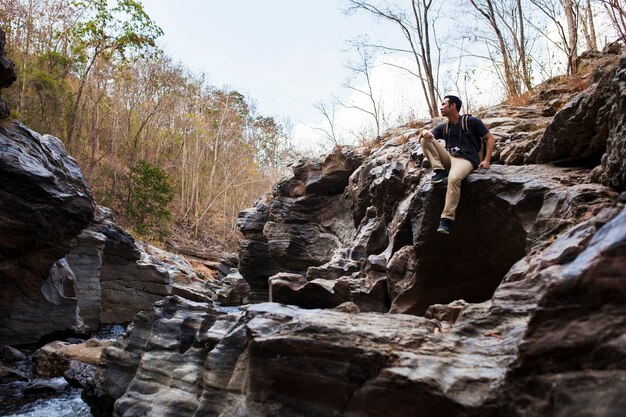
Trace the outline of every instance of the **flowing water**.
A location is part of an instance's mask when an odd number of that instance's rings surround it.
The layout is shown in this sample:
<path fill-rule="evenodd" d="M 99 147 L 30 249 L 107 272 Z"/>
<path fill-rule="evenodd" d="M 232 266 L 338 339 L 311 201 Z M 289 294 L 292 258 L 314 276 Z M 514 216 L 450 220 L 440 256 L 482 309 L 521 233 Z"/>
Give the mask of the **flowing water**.
<path fill-rule="evenodd" d="M 0 415 L 8 417 L 91 417 L 92 415 L 87 404 L 83 402 L 80 396 L 82 390 L 70 387 L 63 378 L 37 380 L 27 383 L 14 383 L 5 385 L 0 393 Z M 22 391 L 28 386 L 36 386 L 39 384 L 42 390 L 51 392 L 29 395 Z"/>
<path fill-rule="evenodd" d="M 28 382 L 14 382 L 6 384 L 0 384 L 0 416 L 7 417 L 92 417 L 89 406 L 81 400 L 82 389 L 71 387 L 63 377 L 48 379 L 33 378 L 31 370 L 29 361 L 12 365 L 25 374 L 30 376 Z M 98 339 L 115 339 L 125 332 L 125 327 L 118 325 L 111 325 L 103 328 L 93 336 Z M 35 348 L 22 349 L 29 357 L 34 352 Z"/>
<path fill-rule="evenodd" d="M 0 415 L 8 417 L 91 417 L 91 413 L 88 405 L 84 403 L 80 396 L 81 390 L 69 386 L 64 378 L 56 378 L 52 379 L 35 381 L 34 384 L 40 383 L 53 392 L 45 394 L 39 394 L 36 398 L 23 393 L 22 390 L 28 385 L 33 386 L 33 382 L 7 384 L 11 387 L 5 387 L 14 390 L 13 396 L 5 401 L 0 402 Z"/>

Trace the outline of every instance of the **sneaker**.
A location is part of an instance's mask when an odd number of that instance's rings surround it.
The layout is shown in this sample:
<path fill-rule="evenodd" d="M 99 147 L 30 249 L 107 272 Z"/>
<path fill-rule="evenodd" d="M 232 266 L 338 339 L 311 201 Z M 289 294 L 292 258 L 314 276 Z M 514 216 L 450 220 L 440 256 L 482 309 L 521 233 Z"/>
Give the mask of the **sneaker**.
<path fill-rule="evenodd" d="M 434 175 L 431 178 L 431 183 L 434 184 L 440 184 L 444 182 L 445 181 L 447 181 L 448 173 L 446 170 L 436 170 Z"/>
<path fill-rule="evenodd" d="M 439 233 L 448 235 L 450 232 L 450 227 L 453 221 L 450 219 L 445 218 L 441 218 L 437 231 Z"/>

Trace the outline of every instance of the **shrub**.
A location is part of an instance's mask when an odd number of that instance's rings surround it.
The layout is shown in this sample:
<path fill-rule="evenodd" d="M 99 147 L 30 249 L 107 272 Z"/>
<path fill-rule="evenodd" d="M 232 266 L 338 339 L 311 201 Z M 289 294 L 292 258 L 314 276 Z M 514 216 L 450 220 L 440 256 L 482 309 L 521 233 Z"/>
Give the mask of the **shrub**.
<path fill-rule="evenodd" d="M 130 172 L 130 179 L 129 202 L 127 208 L 127 218 L 132 224 L 133 229 L 140 234 L 149 234 L 161 239 L 168 235 L 168 224 L 172 216 L 167 207 L 174 197 L 173 190 L 169 183 L 169 179 L 166 173 L 158 167 L 150 164 L 141 159 Z"/>

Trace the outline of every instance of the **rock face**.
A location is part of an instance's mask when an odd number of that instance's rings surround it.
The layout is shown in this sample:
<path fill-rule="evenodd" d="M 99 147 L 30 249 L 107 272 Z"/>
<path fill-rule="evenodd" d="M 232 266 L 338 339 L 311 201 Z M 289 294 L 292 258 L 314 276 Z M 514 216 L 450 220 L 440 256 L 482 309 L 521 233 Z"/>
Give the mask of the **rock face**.
<path fill-rule="evenodd" d="M 622 56 L 619 68 L 614 77 L 612 88 L 608 96 L 607 101 L 610 105 L 610 113 L 608 117 L 608 131 L 607 148 L 606 152 L 602 158 L 602 164 L 599 170 L 600 178 L 601 182 L 622 191 L 626 190 L 626 160 L 623 156 L 626 152 L 626 53 Z"/>
<path fill-rule="evenodd" d="M 410 140 L 418 131 L 388 132 L 383 146 L 368 156 L 355 158 L 363 163 L 351 173 L 343 171 L 344 177 L 350 176 L 343 193 L 329 196 L 306 192 L 308 176 L 302 175 L 303 167 L 297 168 L 295 176 L 276 185 L 270 200 L 261 207 L 243 213 L 240 219 L 244 234 L 253 228 L 257 241 L 266 240 L 268 251 L 258 262 L 272 261 L 273 269 L 242 269 L 242 276 L 258 288 L 269 279 L 272 301 L 310 308 L 331 308 L 346 302 L 354 302 L 361 311 L 399 312 L 423 315 L 430 305 L 448 303 L 461 298 L 469 302 L 482 302 L 490 298 L 511 266 L 529 251 L 549 240 L 564 230 L 614 202 L 617 194 L 609 188 L 596 184 L 587 184 L 590 171 L 541 165 L 511 166 L 493 166 L 491 170 L 472 174 L 464 181 L 457 219 L 451 238 L 435 233 L 445 198 L 445 187 L 432 187 L 428 178 L 411 157 L 414 141 Z M 260 254 L 249 252 L 247 243 L 242 246 L 241 261 L 252 265 Z M 352 154 L 337 153 L 330 157 L 348 159 L 343 166 L 356 166 L 349 162 Z M 311 253 L 325 254 L 313 260 Z M 324 171 L 329 175 L 335 174 L 330 167 Z M 251 214 L 257 220 L 249 227 Z M 292 198 L 287 190 L 298 190 Z M 315 230 L 326 230 L 326 238 Z"/>
<path fill-rule="evenodd" d="M 546 130 L 542 138 L 537 145 L 530 153 L 528 161 L 536 163 L 553 163 L 562 165 L 577 166 L 585 165 L 593 167 L 599 164 L 602 157 L 605 152 L 609 130 L 610 119 L 609 114 L 615 101 L 620 101 L 620 97 L 613 92 L 614 81 L 616 70 L 614 61 L 619 57 L 601 63 L 592 73 L 591 86 L 568 103 L 556 114 L 553 121 Z"/>
<path fill-rule="evenodd" d="M 86 227 L 93 217 L 94 205 L 90 190 L 84 182 L 79 168 L 75 161 L 67 155 L 60 140 L 48 135 L 41 136 L 17 122 L 5 121 L 0 125 L 0 237 L 0 273 L 0 340 L 7 345 L 35 341 L 45 334 L 55 330 L 61 330 L 80 324 L 76 311 L 77 304 L 71 276 L 62 264 L 56 262 L 70 251 L 72 239 Z"/>
<path fill-rule="evenodd" d="M 415 138 L 421 127 L 431 127 L 430 122 L 416 122 L 413 127 L 388 131 L 373 150 L 338 150 L 323 161 L 303 161 L 294 167 L 294 176 L 277 183 L 271 194 L 241 214 L 239 225 L 246 239 L 241 248 L 241 272 L 259 296 L 271 289 L 270 300 L 310 308 L 331 308 L 345 302 L 355 302 L 361 311 L 396 312 L 423 314 L 430 305 L 448 303 L 457 299 L 479 302 L 489 299 L 510 267 L 527 253 L 551 240 L 564 230 L 614 202 L 616 195 L 613 189 L 590 183 L 595 180 L 615 187 L 620 181 L 624 132 L 623 60 L 618 64 L 618 55 L 611 53 L 592 57 L 588 64 L 595 70 L 577 80 L 590 86 L 579 94 L 570 92 L 572 80 L 550 81 L 539 87 L 526 107 L 500 106 L 483 111 L 481 115 L 499 141 L 494 160 L 514 165 L 537 161 L 553 165 L 495 166 L 487 172 L 472 173 L 464 182 L 458 214 L 451 239 L 434 233 L 445 196 L 445 188 L 433 188 L 418 163 L 424 158 Z M 599 164 L 602 157 L 605 163 L 590 174 L 589 168 Z M 554 165 L 579 165 L 584 168 L 558 168 Z M 326 181 L 333 186 L 316 186 Z"/>
<path fill-rule="evenodd" d="M 219 314 L 205 305 L 170 297 L 157 303 L 153 313 L 141 313 L 125 338 L 106 350 L 93 385 L 84 392 L 95 416 L 129 417 L 142 415 L 259 417 L 264 416 L 407 416 L 419 409 L 419 415 L 472 416 L 478 417 L 556 415 L 581 416 L 591 415 L 620 416 L 624 406 L 623 393 L 626 386 L 626 353 L 622 347 L 626 326 L 626 275 L 626 209 L 606 208 L 515 264 L 489 301 L 477 304 L 454 303 L 455 314 L 442 317 L 456 322 L 451 326 L 437 320 L 406 315 L 352 314 L 328 310 L 307 310 L 272 303 L 252 305 L 243 314 Z"/>
<path fill-rule="evenodd" d="M 108 209 L 96 206 L 76 162 L 67 155 L 59 139 L 47 135 L 41 136 L 17 122 L 5 121 L 0 124 L 0 235 L 4 237 L 0 239 L 0 339 L 4 345 L 36 342 L 46 334 L 73 329 L 83 329 L 84 323 L 95 331 L 101 324 L 130 322 L 138 311 L 150 310 L 155 301 L 169 295 L 178 295 L 198 301 L 211 301 L 215 294 L 184 259 L 138 242 L 116 225 Z"/>
<path fill-rule="evenodd" d="M 351 151 L 343 151 L 329 155 L 323 162 L 304 160 L 295 165 L 293 177 L 277 184 L 272 191 L 272 199 L 268 202 L 266 198 L 257 201 L 254 207 L 241 213 L 238 222 L 238 226 L 245 237 L 241 244 L 239 270 L 251 285 L 252 300 L 267 300 L 268 287 L 267 278 L 279 271 L 294 273 L 305 273 L 309 267 L 319 266 L 330 260 L 334 250 L 346 244 L 354 231 L 343 193 L 351 174 L 361 162 L 363 156 Z"/>
<path fill-rule="evenodd" d="M 123 323 L 130 322 L 139 311 L 151 309 L 154 302 L 168 295 L 179 295 L 197 301 L 210 301 L 213 295 L 203 281 L 197 278 L 193 269 L 183 258 L 137 241 L 114 223 L 111 212 L 106 208 L 98 207 L 94 222 L 75 239 L 75 246 L 67 256 L 67 261 L 76 277 L 76 291 L 79 302 L 80 314 L 86 324 L 96 329 L 100 324 Z"/>

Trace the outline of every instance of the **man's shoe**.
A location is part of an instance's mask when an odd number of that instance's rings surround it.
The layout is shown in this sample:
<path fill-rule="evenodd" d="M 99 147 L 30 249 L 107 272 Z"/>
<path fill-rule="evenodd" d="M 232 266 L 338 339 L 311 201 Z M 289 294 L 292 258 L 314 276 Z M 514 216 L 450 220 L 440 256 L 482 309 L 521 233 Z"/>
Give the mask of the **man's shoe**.
<path fill-rule="evenodd" d="M 440 184 L 447 180 L 448 176 L 448 171 L 444 170 L 436 170 L 434 175 L 431 178 L 431 184 Z"/>
<path fill-rule="evenodd" d="M 441 218 L 437 231 L 439 233 L 448 235 L 450 232 L 450 228 L 453 221 L 450 219 L 445 218 Z"/>

